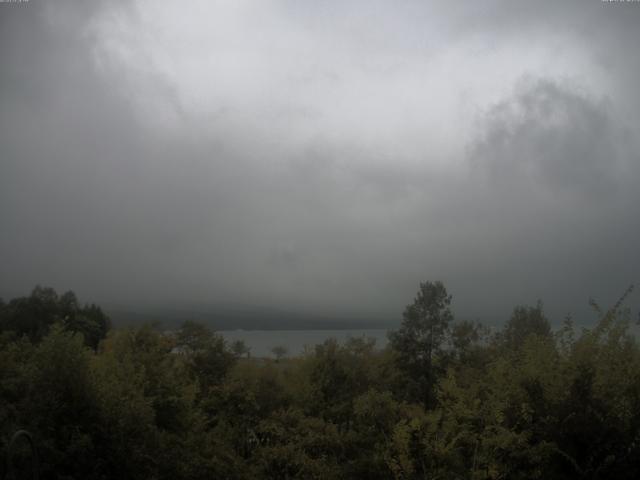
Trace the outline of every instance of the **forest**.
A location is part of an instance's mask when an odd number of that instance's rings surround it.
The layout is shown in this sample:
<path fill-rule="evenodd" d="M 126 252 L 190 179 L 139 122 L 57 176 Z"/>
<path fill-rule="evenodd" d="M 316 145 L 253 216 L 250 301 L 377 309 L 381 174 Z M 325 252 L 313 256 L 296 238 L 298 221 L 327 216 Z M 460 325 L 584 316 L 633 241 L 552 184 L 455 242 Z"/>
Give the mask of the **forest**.
<path fill-rule="evenodd" d="M 230 344 L 205 325 L 188 321 L 172 332 L 152 324 L 128 328 L 112 328 L 109 318 L 99 306 L 81 304 L 73 292 L 59 294 L 50 288 L 36 287 L 29 296 L 0 301 L 0 454 L 3 462 L 0 478 L 33 478 L 34 468 L 42 479 L 568 479 L 636 479 L 640 473 L 640 350 L 625 301 L 632 287 L 612 306 L 606 309 L 591 301 L 594 315 L 587 328 L 567 317 L 563 324 L 553 329 L 541 304 L 517 306 L 499 330 L 453 318 L 451 295 L 440 281 L 421 283 L 413 301 L 406 307 L 384 350 L 365 338 L 353 338 L 343 344 L 331 339 L 293 358 L 253 358 L 242 344 Z M 37 461 L 25 439 L 10 439 L 20 430 L 28 431 L 37 452 Z"/>

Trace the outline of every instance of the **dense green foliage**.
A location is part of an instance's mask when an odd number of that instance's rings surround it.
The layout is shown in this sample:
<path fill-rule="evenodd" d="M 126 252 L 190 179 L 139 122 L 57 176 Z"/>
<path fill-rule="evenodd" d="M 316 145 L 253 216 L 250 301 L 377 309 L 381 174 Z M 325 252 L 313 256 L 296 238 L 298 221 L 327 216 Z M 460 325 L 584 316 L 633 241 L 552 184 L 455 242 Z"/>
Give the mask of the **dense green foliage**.
<path fill-rule="evenodd" d="M 110 327 L 109 319 L 97 305 L 80 306 L 74 293 L 70 291 L 59 296 L 52 288 L 45 288 L 37 286 L 28 297 L 15 298 L 5 305 L 0 299 L 0 331 L 11 332 L 18 337 L 26 336 L 30 340 L 36 343 L 49 333 L 50 329 L 55 323 L 59 323 L 65 330 L 82 334 L 85 344 L 96 350 L 99 343 L 106 335 Z"/>
<path fill-rule="evenodd" d="M 32 431 L 40 450 L 43 478 L 78 479 L 213 479 L 505 479 L 636 478 L 640 473 L 640 347 L 630 331 L 629 314 L 618 304 L 606 313 L 601 311 L 593 328 L 578 331 L 569 320 L 554 333 L 539 304 L 534 307 L 517 307 L 503 329 L 494 333 L 477 324 L 454 321 L 450 308 L 451 297 L 441 283 L 423 283 L 414 302 L 408 306 L 398 331 L 390 335 L 390 347 L 379 351 L 371 340 L 356 337 L 342 345 L 331 339 L 300 356 L 275 360 L 251 358 L 245 345 L 229 345 L 218 335 L 198 323 L 187 322 L 176 332 L 163 332 L 151 326 L 108 331 L 109 321 L 96 306 L 80 307 L 72 292 L 59 296 L 51 289 L 36 288 L 31 296 L 0 304 L 0 429 L 0 449 L 6 449 L 6 439 L 20 427 Z"/>

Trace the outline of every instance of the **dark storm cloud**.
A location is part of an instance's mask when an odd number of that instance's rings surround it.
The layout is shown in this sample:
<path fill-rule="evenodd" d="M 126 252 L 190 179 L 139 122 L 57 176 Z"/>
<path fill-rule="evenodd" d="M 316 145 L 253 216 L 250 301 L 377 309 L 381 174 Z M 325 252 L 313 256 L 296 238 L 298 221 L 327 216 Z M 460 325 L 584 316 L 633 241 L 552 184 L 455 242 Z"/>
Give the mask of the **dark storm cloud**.
<path fill-rule="evenodd" d="M 194 2 L 189 9 L 166 2 L 105 3 L 32 2 L 0 5 L 0 97 L 3 107 L 0 113 L 0 293 L 21 294 L 38 282 L 76 290 L 82 297 L 118 305 L 203 304 L 227 303 L 274 306 L 282 309 L 396 318 L 423 279 L 443 279 L 454 295 L 461 315 L 503 318 L 514 304 L 543 298 L 556 318 L 585 304 L 589 294 L 609 301 L 637 278 L 638 262 L 634 247 L 640 228 L 636 214 L 638 169 L 638 61 L 632 50 L 639 39 L 634 27 L 640 7 L 577 3 L 488 2 L 450 6 L 409 2 L 397 8 L 384 3 Z"/>
<path fill-rule="evenodd" d="M 513 96 L 491 107 L 483 119 L 484 137 L 473 146 L 471 156 L 477 162 L 479 170 L 487 170 L 492 179 L 501 183 L 515 185 L 518 191 L 529 186 L 540 194 L 570 197 L 578 194 L 580 201 L 601 201 L 603 195 L 615 195 L 619 193 L 620 183 L 629 169 L 625 137 L 618 129 L 611 116 L 609 105 L 605 100 L 592 100 L 572 90 L 570 85 L 565 86 L 549 80 L 527 80 L 518 85 Z"/>
<path fill-rule="evenodd" d="M 591 98 L 570 84 L 527 78 L 517 85 L 512 95 L 491 107 L 481 119 L 482 132 L 469 149 L 469 158 L 473 165 L 477 206 L 470 209 L 493 234 L 488 242 L 490 257 L 501 265 L 504 285 L 516 295 L 531 291 L 568 310 L 588 294 L 612 299 L 634 280 L 639 265 L 632 246 L 640 231 L 640 223 L 633 213 L 640 197 L 635 186 L 639 175 L 638 156 L 625 128 L 614 119 L 610 103 L 604 99 Z M 513 283 L 507 279 L 519 271 Z"/>

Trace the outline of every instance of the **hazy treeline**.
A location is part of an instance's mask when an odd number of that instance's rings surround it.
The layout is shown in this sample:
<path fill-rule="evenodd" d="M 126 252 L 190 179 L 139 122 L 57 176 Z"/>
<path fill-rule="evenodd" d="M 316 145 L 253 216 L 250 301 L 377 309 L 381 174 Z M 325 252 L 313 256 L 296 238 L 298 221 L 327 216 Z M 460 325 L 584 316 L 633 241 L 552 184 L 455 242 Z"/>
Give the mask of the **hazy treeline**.
<path fill-rule="evenodd" d="M 570 319 L 554 332 L 540 305 L 516 307 L 501 331 L 492 333 L 477 323 L 456 322 L 450 309 L 451 297 L 440 282 L 425 282 L 403 314 L 402 324 L 389 336 L 389 347 L 379 351 L 369 339 L 355 338 L 342 345 L 330 339 L 300 357 L 275 360 L 248 358 L 242 344 L 230 345 L 205 326 L 190 321 L 170 334 L 150 326 L 111 330 L 109 320 L 98 306 L 81 306 L 74 294 L 37 287 L 30 296 L 0 303 L 0 447 L 4 456 L 11 433 L 22 427 L 32 432 L 40 452 L 42 478 L 79 479 L 425 479 L 636 478 L 640 472 L 640 347 L 630 331 L 630 315 L 620 302 L 605 312 L 593 303 L 597 317 L 591 329 L 575 329 Z"/>

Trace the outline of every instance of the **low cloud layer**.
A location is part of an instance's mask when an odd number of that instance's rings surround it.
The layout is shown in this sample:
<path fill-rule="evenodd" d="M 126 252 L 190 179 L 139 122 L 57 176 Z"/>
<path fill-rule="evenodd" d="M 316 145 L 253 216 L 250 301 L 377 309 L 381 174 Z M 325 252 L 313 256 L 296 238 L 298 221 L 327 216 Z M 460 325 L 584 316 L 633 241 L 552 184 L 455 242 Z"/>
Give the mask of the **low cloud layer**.
<path fill-rule="evenodd" d="M 268 307 L 321 315 L 396 319 L 424 279 L 442 279 L 451 291 L 459 315 L 502 321 L 514 305 L 543 299 L 556 321 L 569 311 L 582 312 L 589 295 L 610 303 L 638 278 L 638 206 L 640 99 L 637 89 L 640 61 L 635 53 L 640 5 L 591 2 L 494 2 L 449 5 L 412 2 L 392 6 L 386 2 L 194 2 L 189 5 L 154 1 L 85 4 L 35 1 L 0 5 L 0 258 L 0 295 L 25 294 L 36 282 L 75 291 L 84 299 L 125 307 L 226 304 Z"/>

